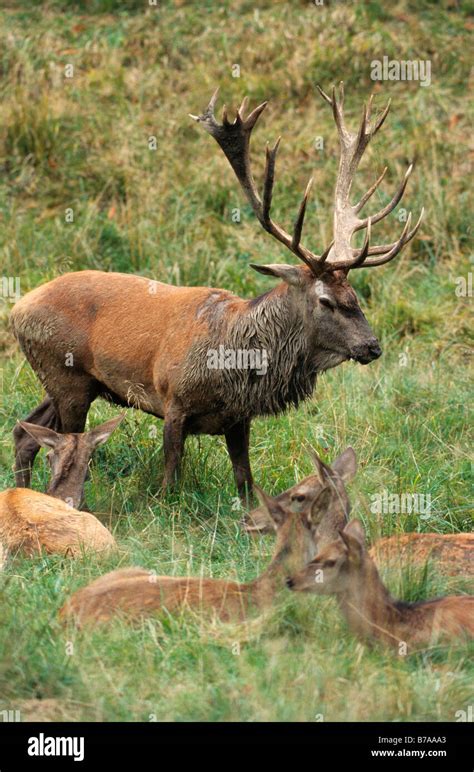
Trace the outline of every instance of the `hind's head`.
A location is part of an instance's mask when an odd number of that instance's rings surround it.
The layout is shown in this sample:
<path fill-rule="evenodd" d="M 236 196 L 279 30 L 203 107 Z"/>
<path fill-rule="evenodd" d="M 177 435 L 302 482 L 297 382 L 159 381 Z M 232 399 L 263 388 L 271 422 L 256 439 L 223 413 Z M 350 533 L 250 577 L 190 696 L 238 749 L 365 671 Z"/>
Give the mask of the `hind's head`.
<path fill-rule="evenodd" d="M 123 419 L 124 413 L 115 418 L 110 420 L 86 432 L 80 433 L 68 433 L 62 434 L 49 428 L 23 421 L 19 422 L 19 426 L 33 438 L 41 446 L 49 450 L 47 456 L 51 469 L 51 479 L 47 492 L 51 496 L 61 499 L 78 510 L 82 504 L 85 481 L 87 477 L 90 458 L 97 447 L 107 441 L 111 434 Z"/>
<path fill-rule="evenodd" d="M 320 503 L 320 510 L 326 518 L 326 522 L 319 521 L 320 528 L 335 532 L 346 524 L 351 508 L 349 499 L 345 486 L 355 475 L 357 468 L 357 462 L 354 450 L 349 446 L 342 454 L 335 459 L 331 465 L 325 464 L 311 447 L 309 451 L 315 469 L 314 473 L 305 478 L 300 482 L 275 497 L 275 501 L 283 508 L 292 510 L 308 517 L 318 495 L 324 493 Z M 269 517 L 265 508 L 261 505 L 246 515 L 244 523 L 245 530 L 251 532 L 271 532 L 275 530 L 274 522 Z"/>

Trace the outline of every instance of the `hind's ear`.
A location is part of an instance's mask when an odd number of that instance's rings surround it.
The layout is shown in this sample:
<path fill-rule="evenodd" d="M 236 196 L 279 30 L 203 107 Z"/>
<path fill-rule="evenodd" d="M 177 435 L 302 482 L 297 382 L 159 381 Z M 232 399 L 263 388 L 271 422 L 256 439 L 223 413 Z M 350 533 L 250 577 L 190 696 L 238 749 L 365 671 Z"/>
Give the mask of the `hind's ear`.
<path fill-rule="evenodd" d="M 125 416 L 124 412 L 117 417 L 106 422 L 94 428 L 87 433 L 87 439 L 93 449 L 106 442 L 112 433 L 122 421 Z"/>
<path fill-rule="evenodd" d="M 352 447 L 348 447 L 331 465 L 331 469 L 336 472 L 343 482 L 351 482 L 357 471 L 357 460 L 355 452 Z"/>
<path fill-rule="evenodd" d="M 320 482 L 323 486 L 327 481 L 327 471 L 324 463 L 319 457 L 315 450 L 312 446 L 308 444 L 307 447 L 308 451 L 313 463 L 316 472 Z"/>
<path fill-rule="evenodd" d="M 285 511 L 278 503 L 275 498 L 272 497 L 265 493 L 260 487 L 253 483 L 253 488 L 258 498 L 260 503 L 277 528 L 285 521 L 287 515 Z"/>
<path fill-rule="evenodd" d="M 305 277 L 301 267 L 284 264 L 274 264 L 262 265 L 250 264 L 251 268 L 264 275 L 271 276 L 284 281 L 289 285 L 302 287 L 305 283 Z"/>
<path fill-rule="evenodd" d="M 320 490 L 311 504 L 310 515 L 313 525 L 318 525 L 326 514 L 328 513 L 332 495 L 331 487 L 326 486 L 321 490 Z"/>
<path fill-rule="evenodd" d="M 365 532 L 362 524 L 359 520 L 355 519 L 349 522 L 345 527 L 345 528 L 339 531 L 341 537 L 348 549 L 349 559 L 355 563 L 359 563 L 365 550 Z"/>
<path fill-rule="evenodd" d="M 23 421 L 19 421 L 20 426 L 43 447 L 48 448 L 55 448 L 62 435 L 49 428 Z"/>

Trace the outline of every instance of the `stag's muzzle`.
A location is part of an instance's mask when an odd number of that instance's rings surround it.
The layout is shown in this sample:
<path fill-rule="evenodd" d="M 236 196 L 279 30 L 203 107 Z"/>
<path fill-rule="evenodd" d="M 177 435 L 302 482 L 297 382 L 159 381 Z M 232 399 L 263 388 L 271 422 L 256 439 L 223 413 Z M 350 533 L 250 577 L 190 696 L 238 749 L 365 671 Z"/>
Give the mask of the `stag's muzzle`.
<path fill-rule="evenodd" d="M 354 347 L 351 353 L 352 358 L 361 364 L 367 364 L 381 356 L 382 350 L 376 338 L 372 338 L 369 342 Z"/>

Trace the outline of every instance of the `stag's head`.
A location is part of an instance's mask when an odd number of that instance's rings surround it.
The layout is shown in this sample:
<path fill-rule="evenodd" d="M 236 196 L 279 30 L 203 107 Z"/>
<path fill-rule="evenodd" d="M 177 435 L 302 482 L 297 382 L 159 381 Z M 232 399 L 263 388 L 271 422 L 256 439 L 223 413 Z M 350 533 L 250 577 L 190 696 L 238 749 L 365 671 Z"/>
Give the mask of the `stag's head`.
<path fill-rule="evenodd" d="M 308 182 L 291 235 L 271 218 L 270 213 L 279 139 L 272 148 L 266 147 L 266 162 L 262 196 L 258 191 L 252 174 L 249 153 L 250 135 L 267 102 L 262 103 L 247 116 L 245 98 L 233 122 L 229 122 L 225 106 L 221 125 L 214 116 L 217 90 L 203 115 L 191 117 L 202 124 L 219 144 L 233 169 L 254 212 L 263 228 L 286 247 L 303 262 L 304 266 L 286 265 L 251 265 L 259 272 L 280 279 L 285 283 L 287 295 L 298 314 L 303 316 L 306 333 L 311 341 L 311 350 L 315 352 L 315 366 L 318 371 L 333 367 L 345 360 L 353 359 L 365 365 L 381 355 L 381 348 L 360 307 L 355 293 L 348 281 L 348 272 L 357 268 L 379 266 L 393 259 L 418 230 L 423 213 L 412 229 L 410 214 L 397 241 L 376 246 L 370 243 L 372 226 L 380 221 L 394 209 L 401 199 L 413 168 L 411 164 L 391 201 L 376 213 L 366 218 L 358 215 L 385 177 L 386 169 L 356 204 L 350 204 L 349 197 L 354 176 L 367 145 L 382 125 L 389 111 L 390 102 L 379 116 L 372 120 L 372 96 L 364 107 L 358 132 L 348 130 L 344 117 L 344 92 L 342 82 L 338 95 L 334 87 L 330 97 L 318 88 L 323 99 L 331 106 L 340 141 L 340 160 L 335 192 L 333 241 L 319 256 L 300 243 L 312 179 Z M 354 233 L 365 229 L 365 241 L 359 249 L 351 245 Z"/>

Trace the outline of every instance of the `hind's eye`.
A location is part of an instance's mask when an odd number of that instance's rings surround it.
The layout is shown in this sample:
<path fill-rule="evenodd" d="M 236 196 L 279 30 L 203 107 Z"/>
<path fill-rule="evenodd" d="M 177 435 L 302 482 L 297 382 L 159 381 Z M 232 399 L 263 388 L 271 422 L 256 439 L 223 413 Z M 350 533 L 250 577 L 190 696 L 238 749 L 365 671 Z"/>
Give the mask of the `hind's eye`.
<path fill-rule="evenodd" d="M 304 502 L 306 498 L 304 494 L 299 494 L 301 495 L 295 495 L 292 497 L 294 502 L 302 503 Z"/>
<path fill-rule="evenodd" d="M 325 560 L 323 567 L 326 568 L 334 567 L 336 563 L 336 561 L 334 560 L 327 560 L 326 562 Z"/>
<path fill-rule="evenodd" d="M 333 301 L 329 297 L 325 296 L 320 296 L 319 301 L 323 306 L 333 310 L 335 309 L 335 305 Z"/>

